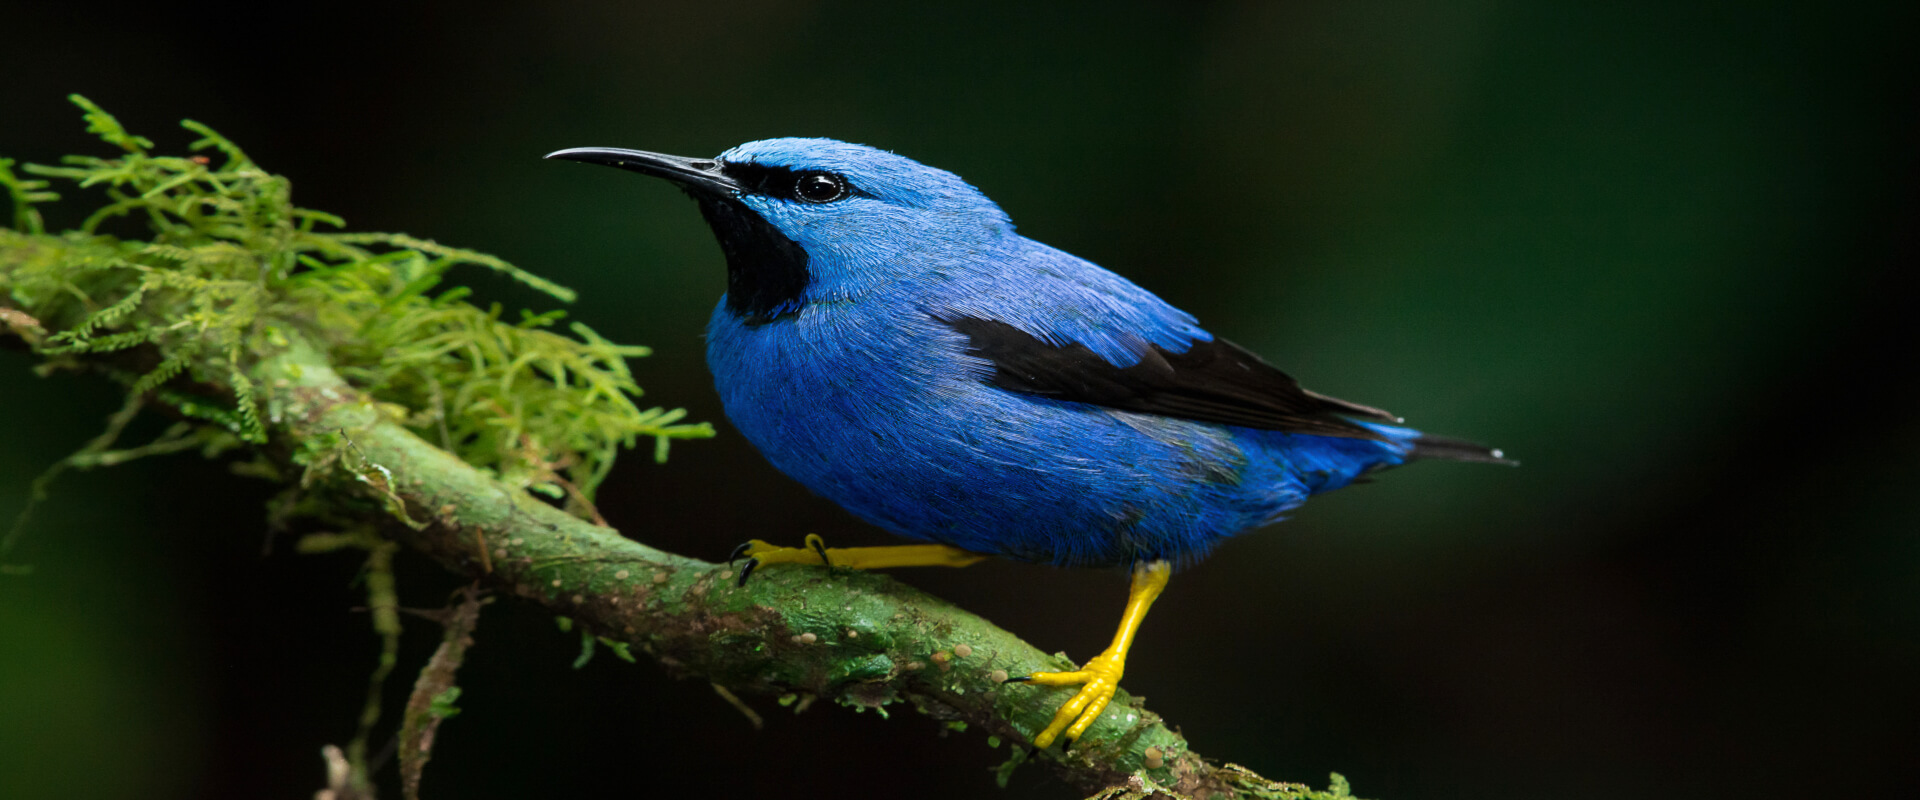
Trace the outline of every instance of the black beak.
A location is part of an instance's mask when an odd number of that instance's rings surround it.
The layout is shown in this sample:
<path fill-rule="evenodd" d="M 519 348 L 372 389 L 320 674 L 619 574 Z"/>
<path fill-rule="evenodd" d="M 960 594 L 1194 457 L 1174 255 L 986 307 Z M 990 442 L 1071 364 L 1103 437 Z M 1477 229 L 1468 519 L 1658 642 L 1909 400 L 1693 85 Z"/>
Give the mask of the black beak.
<path fill-rule="evenodd" d="M 570 160 L 609 166 L 665 179 L 679 185 L 692 193 L 711 195 L 730 195 L 742 190 L 740 184 L 722 172 L 720 163 L 712 159 L 690 158 L 628 149 L 587 147 L 563 149 L 546 155 L 547 159 Z"/>

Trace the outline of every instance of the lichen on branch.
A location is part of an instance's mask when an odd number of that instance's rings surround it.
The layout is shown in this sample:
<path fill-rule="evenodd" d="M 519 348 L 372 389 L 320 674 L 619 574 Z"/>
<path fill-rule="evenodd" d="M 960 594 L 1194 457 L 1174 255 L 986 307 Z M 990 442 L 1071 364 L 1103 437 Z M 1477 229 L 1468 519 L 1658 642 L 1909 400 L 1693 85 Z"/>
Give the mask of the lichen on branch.
<path fill-rule="evenodd" d="M 792 566 L 762 570 L 742 587 L 730 568 L 648 548 L 599 523 L 591 499 L 620 450 L 651 438 L 658 459 L 674 439 L 710 436 L 711 427 L 683 422 L 682 411 L 637 407 L 640 391 L 625 362 L 647 350 L 611 343 L 577 322 L 561 334 L 558 311 L 507 318 L 499 307 L 478 308 L 462 287 L 441 288 L 450 270 L 467 264 L 499 271 L 564 301 L 571 293 L 498 258 L 403 235 L 341 232 L 341 219 L 292 205 L 289 181 L 260 169 L 233 143 L 192 121 L 197 156 L 167 156 L 77 95 L 91 131 L 121 152 L 111 157 L 69 157 L 57 168 L 0 161 L 0 183 L 13 203 L 12 228 L 0 228 L 0 343 L 24 346 L 43 358 L 42 369 L 79 369 L 105 374 L 127 387 L 129 416 L 155 406 L 183 419 L 161 441 L 116 452 L 128 457 L 198 447 L 209 454 L 251 452 L 245 471 L 290 485 L 274 515 L 317 514 L 344 533 L 306 545 L 349 544 L 380 553 L 402 544 L 496 594 L 522 597 L 575 620 L 587 641 L 629 647 L 735 694 L 825 699 L 882 713 L 901 704 L 1010 745 L 1009 768 L 1030 758 L 1025 746 L 1064 698 L 1048 688 L 1006 682 L 1007 676 L 1067 666 L 979 617 L 880 575 Z M 1155 716 L 1122 692 L 1074 750 L 1039 755 L 1070 783 L 1102 797 L 1336 798 L 1349 796 L 1342 778 L 1324 792 L 1204 760 Z M 404 723 L 417 748 L 451 712 L 453 654 L 423 675 Z M 107 201 L 75 230 L 48 234 L 37 208 L 56 199 L 44 177 L 103 190 Z M 110 463 L 108 436 L 76 454 L 72 467 Z M 119 217 L 145 222 L 149 239 L 124 239 L 104 232 Z M 447 636 L 463 650 L 479 601 L 468 594 L 467 615 Z M 336 771 L 360 768 L 361 758 L 335 754 Z M 408 765 L 408 787 L 417 786 L 424 753 Z"/>

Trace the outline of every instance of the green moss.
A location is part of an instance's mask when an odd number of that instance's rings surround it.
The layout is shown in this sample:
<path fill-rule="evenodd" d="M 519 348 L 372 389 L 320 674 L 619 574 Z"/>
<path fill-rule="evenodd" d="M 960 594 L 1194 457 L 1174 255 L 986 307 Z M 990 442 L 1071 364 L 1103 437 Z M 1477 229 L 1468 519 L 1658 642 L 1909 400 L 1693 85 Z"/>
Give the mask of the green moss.
<path fill-rule="evenodd" d="M 625 362 L 649 351 L 608 341 L 578 322 L 560 328 L 563 312 L 504 314 L 500 306 L 476 307 L 464 287 L 442 285 L 455 267 L 476 266 L 504 273 L 565 303 L 574 293 L 492 256 L 399 234 L 342 231 L 339 217 L 293 205 L 289 180 L 261 169 L 237 145 L 197 122 L 182 123 L 201 137 L 187 156 L 156 155 L 152 141 L 127 132 L 112 116 L 76 94 L 90 132 L 121 151 L 109 157 L 69 156 L 58 166 L 0 164 L 0 181 L 13 207 L 12 228 L 0 228 L 0 303 L 27 316 L 5 320 L 11 327 L 38 326 L 27 341 L 56 368 L 85 355 L 126 353 L 124 380 L 133 396 L 153 392 L 223 436 L 255 444 L 267 441 L 264 415 L 297 413 L 300 409 L 266 408 L 244 367 L 297 331 L 322 346 L 337 371 L 414 431 L 511 485 L 566 499 L 583 516 L 620 450 L 650 437 L 656 458 L 664 459 L 671 440 L 711 436 L 708 424 L 684 424 L 682 409 L 638 408 L 639 389 Z M 57 200 L 46 180 L 26 179 L 20 172 L 101 190 L 106 200 L 74 231 L 48 235 L 36 207 Z M 144 222 L 149 238 L 128 241 L 101 232 L 117 217 Z"/>

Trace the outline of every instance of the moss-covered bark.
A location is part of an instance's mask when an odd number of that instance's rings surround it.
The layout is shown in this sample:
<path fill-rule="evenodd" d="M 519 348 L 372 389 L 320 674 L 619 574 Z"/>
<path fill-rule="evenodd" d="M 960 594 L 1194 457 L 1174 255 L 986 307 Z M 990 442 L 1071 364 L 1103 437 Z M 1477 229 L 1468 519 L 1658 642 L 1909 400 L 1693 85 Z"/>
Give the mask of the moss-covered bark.
<path fill-rule="evenodd" d="M 313 347 L 295 340 L 254 369 L 281 435 L 295 441 L 317 441 L 344 432 L 367 462 L 338 458 L 336 470 L 386 509 L 388 488 L 414 523 L 386 526 L 395 536 L 448 568 L 497 590 L 539 603 L 610 640 L 625 642 L 683 674 L 700 677 L 743 694 L 807 694 L 873 708 L 904 701 L 937 718 L 965 721 L 972 730 L 1021 744 L 1046 725 L 1063 696 L 1055 690 L 999 682 L 1006 676 L 1069 666 L 977 616 L 879 574 L 800 567 L 768 567 L 741 587 L 732 568 L 659 551 L 509 489 L 410 432 L 337 376 Z M 1207 796 L 1256 779 L 1242 771 L 1223 772 L 1202 760 L 1152 712 L 1137 707 L 1123 691 L 1081 743 L 1053 761 L 1071 783 L 1092 789 L 1122 785 L 1135 773 L 1181 793 Z"/>

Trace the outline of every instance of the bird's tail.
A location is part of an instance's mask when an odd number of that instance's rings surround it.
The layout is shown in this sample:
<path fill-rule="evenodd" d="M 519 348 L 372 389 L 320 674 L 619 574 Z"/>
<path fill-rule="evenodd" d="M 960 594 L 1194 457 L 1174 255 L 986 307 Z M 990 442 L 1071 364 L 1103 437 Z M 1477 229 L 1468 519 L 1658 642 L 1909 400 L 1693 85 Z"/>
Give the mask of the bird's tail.
<path fill-rule="evenodd" d="M 1412 447 L 1408 454 L 1409 459 L 1437 459 L 1510 465 L 1517 466 L 1519 462 L 1504 457 L 1504 453 L 1499 449 L 1464 440 L 1427 434 L 1421 434 L 1411 441 Z"/>

